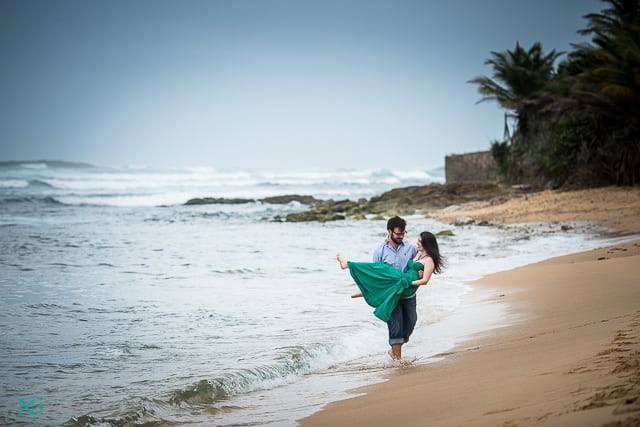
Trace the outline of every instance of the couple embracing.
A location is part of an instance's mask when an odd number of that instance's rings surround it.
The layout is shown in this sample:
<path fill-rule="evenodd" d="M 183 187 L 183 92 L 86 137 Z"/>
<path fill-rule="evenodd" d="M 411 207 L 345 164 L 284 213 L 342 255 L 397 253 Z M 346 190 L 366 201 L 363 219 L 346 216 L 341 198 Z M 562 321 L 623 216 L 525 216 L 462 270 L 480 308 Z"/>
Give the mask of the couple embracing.
<path fill-rule="evenodd" d="M 440 273 L 443 266 L 443 262 L 435 236 L 427 230 L 421 233 L 415 245 L 404 243 L 406 232 L 406 221 L 396 215 L 387 221 L 387 237 L 383 243 L 375 249 L 372 263 L 346 261 L 338 253 L 337 258 L 342 269 L 348 269 L 352 277 L 361 291 L 351 297 L 363 296 L 367 303 L 375 308 L 374 315 L 387 323 L 388 328 L 390 349 L 388 355 L 398 364 L 402 358 L 402 345 L 407 342 L 414 329 L 417 320 L 416 303 L 416 293 L 419 286 L 426 285 L 434 273 Z"/>

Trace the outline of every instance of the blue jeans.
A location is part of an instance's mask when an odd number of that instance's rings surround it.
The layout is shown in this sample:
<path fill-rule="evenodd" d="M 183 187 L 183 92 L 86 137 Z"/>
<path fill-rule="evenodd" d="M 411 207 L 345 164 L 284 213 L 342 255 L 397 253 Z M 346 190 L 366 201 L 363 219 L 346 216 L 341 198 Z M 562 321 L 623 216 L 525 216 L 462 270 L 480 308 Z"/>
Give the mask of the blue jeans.
<path fill-rule="evenodd" d="M 416 302 L 416 297 L 414 296 L 409 298 L 399 300 L 399 301 L 396 307 L 393 311 L 390 318 L 387 323 L 389 334 L 389 345 L 402 344 L 408 342 L 417 321 Z"/>

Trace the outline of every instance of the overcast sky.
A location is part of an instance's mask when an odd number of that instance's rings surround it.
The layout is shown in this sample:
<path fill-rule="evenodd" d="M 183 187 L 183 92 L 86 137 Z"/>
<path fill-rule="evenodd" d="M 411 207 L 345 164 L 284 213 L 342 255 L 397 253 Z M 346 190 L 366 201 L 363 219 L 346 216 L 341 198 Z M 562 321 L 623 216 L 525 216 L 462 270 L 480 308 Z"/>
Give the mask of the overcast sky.
<path fill-rule="evenodd" d="M 0 9 L 0 160 L 52 159 L 87 162 L 103 166 L 200 167 L 257 169 L 356 168 L 430 168 L 442 166 L 446 154 L 485 150 L 503 134 L 503 111 L 494 103 L 478 103 L 477 87 L 466 81 L 492 72 L 484 63 L 492 51 L 513 49 L 517 41 L 527 49 L 538 40 L 545 50 L 569 51 L 572 43 L 586 41 L 575 32 L 586 27 L 583 14 L 601 11 L 606 4 L 595 0 L 366 0 L 208 0 L 47 1 L 1 0 Z"/>

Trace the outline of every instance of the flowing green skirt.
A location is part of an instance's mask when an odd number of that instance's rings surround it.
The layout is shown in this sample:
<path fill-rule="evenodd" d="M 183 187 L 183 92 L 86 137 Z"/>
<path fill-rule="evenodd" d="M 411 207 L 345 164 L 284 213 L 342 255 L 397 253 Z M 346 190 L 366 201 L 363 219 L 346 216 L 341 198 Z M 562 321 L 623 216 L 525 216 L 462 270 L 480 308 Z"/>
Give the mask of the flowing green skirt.
<path fill-rule="evenodd" d="M 380 262 L 354 262 L 348 261 L 350 274 L 361 291 L 366 302 L 371 306 L 375 308 L 374 315 L 387 323 L 400 298 L 404 298 L 412 295 L 416 292 L 417 287 L 411 285 L 411 282 L 418 279 L 418 274 L 414 269 L 403 273 L 390 265 Z"/>

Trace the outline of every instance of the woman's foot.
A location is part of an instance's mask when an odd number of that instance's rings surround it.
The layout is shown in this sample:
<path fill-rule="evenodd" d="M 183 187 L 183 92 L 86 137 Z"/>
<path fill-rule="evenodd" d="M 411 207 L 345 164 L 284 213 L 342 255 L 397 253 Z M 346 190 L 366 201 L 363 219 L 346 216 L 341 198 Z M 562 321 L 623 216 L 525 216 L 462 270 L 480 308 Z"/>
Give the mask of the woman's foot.
<path fill-rule="evenodd" d="M 348 266 L 347 262 L 343 259 L 339 253 L 337 253 L 336 256 L 336 258 L 338 261 L 341 269 L 348 269 Z"/>

